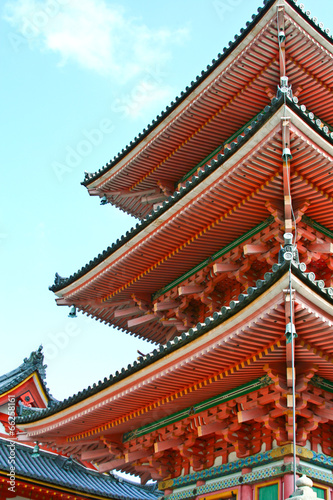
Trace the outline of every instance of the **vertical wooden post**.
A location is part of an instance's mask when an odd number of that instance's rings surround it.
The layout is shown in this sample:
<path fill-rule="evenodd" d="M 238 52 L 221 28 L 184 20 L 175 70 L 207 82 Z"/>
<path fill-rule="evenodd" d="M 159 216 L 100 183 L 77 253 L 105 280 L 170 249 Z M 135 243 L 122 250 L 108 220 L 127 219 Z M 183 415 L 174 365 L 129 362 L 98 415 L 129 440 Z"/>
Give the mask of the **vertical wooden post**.
<path fill-rule="evenodd" d="M 286 71 L 285 52 L 285 41 L 281 41 L 283 42 L 279 42 L 279 60 L 280 72 L 280 76 L 285 76 Z M 284 18 L 284 13 L 285 11 L 284 6 L 278 6 L 277 21 L 277 36 L 282 31 L 284 32 L 285 25 Z"/>
<path fill-rule="evenodd" d="M 284 202 L 284 212 L 285 232 L 292 232 L 292 209 L 291 211 L 292 203 L 291 197 L 290 174 L 290 160 L 283 157 L 283 180 Z M 286 117 L 282 117 L 282 151 L 286 148 L 290 150 L 290 119 Z"/>
<path fill-rule="evenodd" d="M 240 496 L 240 500 L 253 500 L 253 489 L 251 485 L 246 485 L 246 484 L 241 486 Z"/>
<path fill-rule="evenodd" d="M 289 474 L 285 474 L 283 480 L 284 487 L 283 498 L 286 499 L 287 499 L 291 496 L 294 491 L 294 479 L 293 474 L 287 473 Z"/>

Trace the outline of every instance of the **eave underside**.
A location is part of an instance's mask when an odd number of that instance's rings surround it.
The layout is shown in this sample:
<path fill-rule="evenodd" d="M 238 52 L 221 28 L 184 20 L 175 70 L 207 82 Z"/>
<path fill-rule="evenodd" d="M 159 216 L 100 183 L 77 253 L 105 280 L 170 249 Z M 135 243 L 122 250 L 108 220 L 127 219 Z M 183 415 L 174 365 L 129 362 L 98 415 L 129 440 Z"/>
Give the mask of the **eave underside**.
<path fill-rule="evenodd" d="M 280 79 L 280 67 L 276 11 L 272 12 L 272 17 L 262 29 L 257 32 L 255 38 L 240 50 L 235 51 L 235 57 L 196 97 L 191 103 L 136 154 L 115 171 L 112 170 L 91 183 L 88 187 L 92 194 L 102 196 L 106 193 L 111 202 L 121 209 L 141 218 L 150 212 L 159 193 L 161 201 L 176 188 L 181 178 L 220 145 L 223 151 L 223 145 L 240 127 L 260 113 L 276 94 Z M 332 54 L 306 32 L 291 16 L 290 7 L 286 7 L 284 26 L 286 36 L 285 57 L 287 74 L 295 95 L 299 98 L 300 104 L 304 105 L 328 124 L 333 125 L 332 62 Z M 150 199 L 146 194 L 148 189 L 156 191 Z M 132 193 L 129 197 L 125 193 Z"/>
<path fill-rule="evenodd" d="M 290 391 L 288 368 L 289 347 L 286 343 L 285 330 L 289 318 L 288 273 L 244 309 L 240 310 L 237 314 L 181 349 L 176 356 L 163 361 L 163 370 L 157 365 L 135 376 L 136 386 L 132 385 L 130 376 L 127 384 L 119 392 L 116 388 L 110 395 L 90 403 L 88 399 L 82 407 L 72 413 L 56 415 L 50 419 L 23 426 L 30 437 L 56 446 L 66 453 L 85 457 L 94 456 L 102 471 L 113 467 L 130 472 L 142 473 L 146 457 L 162 451 L 174 457 L 175 468 L 180 444 L 175 442 L 173 451 L 167 447 L 164 440 L 177 439 L 177 432 L 188 432 L 196 446 L 208 445 L 207 439 L 226 454 L 234 449 L 238 457 L 253 453 L 264 442 L 271 443 L 274 438 L 280 443 L 289 441 L 287 397 Z M 298 441 L 311 440 L 310 425 L 305 426 L 305 420 L 317 422 L 323 432 L 329 432 L 333 413 L 329 408 L 332 396 L 323 395 L 323 390 L 312 389 L 307 393 L 308 382 L 315 374 L 333 383 L 333 343 L 331 339 L 333 315 L 331 305 L 321 296 L 315 294 L 297 278 L 293 276 L 295 323 L 297 334 L 295 351 L 297 372 L 298 390 L 302 385 L 300 396 L 305 402 L 304 409 L 298 413 L 299 425 Z M 272 382 L 268 389 L 259 390 L 255 396 L 243 399 L 241 414 L 231 410 L 237 407 L 237 399 L 202 414 L 197 410 L 168 425 L 167 421 L 158 428 L 140 434 L 136 432 L 124 442 L 123 434 L 191 407 L 195 407 L 208 399 L 265 376 L 269 377 Z M 237 437 L 236 449 L 223 430 L 237 424 Z M 265 411 L 253 417 L 247 411 L 257 407 L 258 398 L 265 400 Z M 148 469 L 153 477 L 161 479 L 167 475 L 165 467 L 156 473 L 156 464 L 151 463 Z M 199 461 L 194 467 L 206 467 L 208 463 Z M 216 429 L 216 411 L 222 412 Z M 244 434 L 250 430 L 252 438 L 244 440 Z M 328 406 L 322 406 L 326 397 Z M 263 424 L 266 430 L 260 433 Z"/>
<path fill-rule="evenodd" d="M 180 206 L 178 212 L 172 207 L 172 212 L 154 231 L 131 245 L 120 257 L 81 285 L 63 292 L 59 304 L 75 305 L 87 315 L 158 343 L 164 342 L 180 331 L 184 331 L 232 299 L 237 299 L 238 295 L 254 284 L 273 262 L 283 241 L 284 225 L 284 190 L 282 152 L 282 134 L 278 111 L 258 133 L 260 140 L 255 136 L 207 179 L 194 189 L 194 196 Z M 308 127 L 287 108 L 286 113 L 293 116 L 290 126 L 290 146 L 293 156 L 290 174 L 290 192 L 293 202 L 293 209 L 299 222 L 304 213 L 329 229 L 333 229 L 332 185 L 331 181 L 333 157 L 330 153 L 331 147 L 321 138 L 317 139 L 321 146 L 315 143 L 316 135 L 312 133 L 311 140 L 305 132 L 309 132 Z M 217 288 L 210 277 L 215 274 L 214 261 L 205 267 L 208 283 L 203 284 L 202 272 L 188 282 L 186 272 L 193 276 L 192 270 L 215 253 L 229 246 L 234 248 L 219 262 L 234 265 L 237 269 L 221 275 L 221 285 Z M 309 240 L 313 244 L 330 240 L 304 227 L 298 234 L 301 258 L 312 265 L 315 272 L 320 271 L 320 267 L 331 266 L 330 253 L 309 257 Z M 188 310 L 184 317 L 172 315 L 172 309 L 176 309 L 177 302 L 165 314 L 161 300 L 183 301 L 180 311 Z M 243 245 L 250 244 L 261 244 L 268 250 L 260 255 L 254 250 L 244 260 Z M 267 229 L 259 235 L 253 235 L 256 225 L 263 223 L 270 216 L 274 218 Z M 173 281 L 177 282 L 174 291 L 167 294 L 161 292 Z M 181 288 L 191 284 L 198 287 L 192 292 Z M 215 293 L 216 301 L 207 301 L 210 293 Z M 328 276 L 319 276 L 327 281 L 326 286 L 332 286 Z M 236 245 L 239 238 L 243 238 L 242 245 Z M 205 302 L 210 302 L 209 308 L 204 306 Z"/>

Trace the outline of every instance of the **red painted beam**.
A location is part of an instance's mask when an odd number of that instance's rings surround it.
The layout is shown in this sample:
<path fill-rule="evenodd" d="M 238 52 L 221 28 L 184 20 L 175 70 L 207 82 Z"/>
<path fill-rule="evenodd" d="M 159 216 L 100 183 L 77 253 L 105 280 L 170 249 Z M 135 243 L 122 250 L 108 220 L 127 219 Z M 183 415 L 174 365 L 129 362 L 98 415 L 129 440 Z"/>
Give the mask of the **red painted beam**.
<path fill-rule="evenodd" d="M 173 309 L 179 307 L 180 304 L 178 302 L 171 300 L 167 300 L 159 302 L 158 302 L 154 304 L 154 310 L 155 312 L 169 310 L 169 309 Z"/>
<path fill-rule="evenodd" d="M 309 250 L 313 252 L 317 252 L 325 254 L 332 254 L 333 252 L 333 243 L 327 242 L 326 242 L 319 244 L 321 243 L 313 244 L 309 245 Z"/>
<path fill-rule="evenodd" d="M 239 424 L 240 423 L 246 422 L 263 416 L 267 414 L 267 410 L 264 408 L 258 407 L 260 408 L 254 408 L 254 409 L 238 411 L 237 414 Z"/>
<path fill-rule="evenodd" d="M 170 440 L 169 440 L 157 442 L 154 443 L 154 453 L 157 453 L 166 450 L 170 449 L 175 448 L 183 444 L 183 439 L 172 439 Z"/>
<path fill-rule="evenodd" d="M 128 321 L 127 324 L 129 328 L 143 324 L 147 323 L 153 320 L 157 320 L 159 318 L 154 314 L 147 314 L 145 315 L 144 315 Z"/>
<path fill-rule="evenodd" d="M 115 459 L 105 463 L 99 465 L 98 467 L 98 471 L 101 473 L 108 472 L 111 470 L 121 466 L 125 464 L 125 459 L 123 458 L 119 459 Z"/>
<path fill-rule="evenodd" d="M 193 294 L 200 293 L 204 291 L 204 288 L 199 286 L 194 285 L 190 285 L 188 286 L 184 286 L 178 287 L 178 295 L 188 295 Z"/>
<path fill-rule="evenodd" d="M 116 310 L 114 312 L 114 318 L 122 318 L 124 317 L 136 315 L 145 312 L 138 307 L 130 307 L 132 308 L 128 308 Z"/>
<path fill-rule="evenodd" d="M 81 453 L 81 460 L 86 460 L 88 461 L 96 459 L 101 458 L 108 455 L 109 454 L 109 450 L 106 446 L 105 448 L 97 448 L 99 449 L 85 451 Z"/>
<path fill-rule="evenodd" d="M 115 459 L 105 463 L 101 464 L 98 468 L 99 472 L 106 472 L 118 467 L 128 464 L 145 457 L 150 457 L 152 453 L 152 449 L 151 448 L 128 453 L 125 453 L 123 458 Z"/>
<path fill-rule="evenodd" d="M 148 449 L 143 449 L 133 452 L 126 453 L 124 454 L 125 458 L 125 463 L 131 463 L 142 458 L 144 458 L 151 455 L 152 449 L 150 448 Z"/>
<path fill-rule="evenodd" d="M 198 426 L 197 428 L 198 436 L 201 437 L 211 434 L 220 432 L 226 429 L 227 424 L 222 421 L 223 422 L 216 422 L 204 425 Z"/>
<path fill-rule="evenodd" d="M 213 267 L 213 271 L 215 274 L 227 272 L 234 271 L 238 270 L 239 266 L 235 265 L 237 264 L 227 263 L 215 263 Z"/>
<path fill-rule="evenodd" d="M 244 255 L 249 255 L 263 253 L 267 252 L 269 249 L 269 247 L 267 245 L 263 244 L 247 244 L 243 246 L 243 251 Z"/>

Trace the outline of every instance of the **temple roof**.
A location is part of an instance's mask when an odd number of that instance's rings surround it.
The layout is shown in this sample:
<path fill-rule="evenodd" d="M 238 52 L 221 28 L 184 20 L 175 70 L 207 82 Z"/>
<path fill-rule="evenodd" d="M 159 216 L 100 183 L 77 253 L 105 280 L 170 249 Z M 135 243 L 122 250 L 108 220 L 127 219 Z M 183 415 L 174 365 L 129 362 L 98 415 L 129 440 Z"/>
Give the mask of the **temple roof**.
<path fill-rule="evenodd" d="M 16 368 L 5 374 L 0 377 L 0 396 L 5 393 L 13 389 L 26 379 L 31 375 L 36 372 L 39 376 L 44 389 L 49 399 L 53 402 L 55 400 L 50 394 L 45 382 L 46 376 L 46 371 L 47 365 L 44 364 L 44 356 L 42 351 L 43 347 L 41 345 L 37 350 L 32 352 L 29 357 L 24 359 L 23 363 Z"/>
<path fill-rule="evenodd" d="M 73 454 L 82 460 L 93 460 L 101 472 L 117 468 L 129 473 L 142 474 L 144 469 L 136 461 L 159 452 L 153 443 L 165 439 L 163 427 L 186 425 L 194 412 L 200 420 L 200 415 L 221 396 L 223 400 L 231 394 L 231 398 L 245 390 L 250 391 L 272 384 L 272 374 L 266 380 L 267 370 L 284 370 L 288 348 L 286 341 L 286 320 L 288 313 L 288 289 L 295 293 L 295 327 L 298 334 L 295 349 L 295 358 L 298 374 L 302 378 L 304 371 L 314 368 L 319 378 L 323 377 L 331 388 L 333 380 L 332 362 L 333 356 L 333 344 L 331 340 L 333 293 L 332 288 L 325 288 L 325 283 L 310 272 L 305 272 L 307 266 L 296 264 L 274 264 L 272 272 L 267 273 L 243 294 L 185 333 L 177 337 L 110 377 L 51 408 L 17 418 L 17 424 L 22 441 L 38 441 L 57 448 L 67 455 Z M 159 478 L 152 470 L 152 477 Z"/>
<path fill-rule="evenodd" d="M 267 204 L 269 200 L 277 205 L 283 197 L 282 178 L 281 112 L 290 114 L 291 147 L 294 157 L 291 184 L 295 210 L 302 209 L 302 205 L 307 204 L 307 215 L 332 231 L 332 190 L 329 183 L 331 168 L 332 135 L 330 129 L 303 106 L 299 106 L 292 100 L 288 100 L 286 110 L 281 99 L 272 103 L 226 149 L 208 164 L 192 175 L 186 183 L 147 218 L 87 265 L 67 279 L 56 278 L 56 283 L 50 288 L 59 296 L 58 305 L 76 305 L 85 313 L 130 332 L 157 342 L 164 342 L 173 327 L 159 320 L 158 315 L 145 324 L 145 312 L 142 308 L 137 314 L 141 317 L 138 323 L 127 321 L 127 311 L 117 311 L 127 301 L 133 301 L 133 296 L 145 294 L 149 304 L 147 315 L 151 310 L 151 295 L 154 294 L 154 307 L 156 297 L 165 286 L 187 273 L 218 251 L 236 245 L 237 241 L 253 234 L 272 212 Z"/>
<path fill-rule="evenodd" d="M 207 317 L 204 322 L 200 322 L 194 328 L 190 328 L 188 332 L 185 332 L 155 349 L 150 353 L 144 356 L 140 356 L 136 361 L 107 378 L 94 384 L 63 401 L 57 403 L 51 408 L 42 409 L 37 412 L 32 412 L 26 411 L 23 416 L 17 418 L 17 424 L 23 427 L 26 423 L 39 421 L 50 416 L 84 401 L 92 396 L 96 395 L 146 368 L 158 361 L 165 358 L 170 354 L 182 348 L 231 318 L 236 315 L 263 294 L 269 289 L 288 272 L 289 266 L 285 264 L 281 266 L 276 265 L 273 273 L 266 273 L 249 294 L 245 294 L 241 301 L 231 301 L 229 306 L 223 306 L 220 312 L 215 312 L 212 317 Z M 333 298 L 331 293 L 331 289 L 323 289 L 320 283 L 315 281 L 313 273 L 308 273 L 300 271 L 297 267 L 292 266 L 292 273 L 317 294 L 330 304 L 333 305 Z"/>
<path fill-rule="evenodd" d="M 16 476 L 22 476 L 31 482 L 33 480 L 47 482 L 49 485 L 73 490 L 77 495 L 80 491 L 84 495 L 89 494 L 104 498 L 109 498 L 123 500 L 154 500 L 159 496 L 158 492 L 154 493 L 155 485 L 149 486 L 140 486 L 125 480 L 108 475 L 102 475 L 95 471 L 86 468 L 75 461 L 71 461 L 70 466 L 67 467 L 69 460 L 65 457 L 41 450 L 38 458 L 31 458 L 32 451 L 32 447 L 15 443 L 15 472 Z M 8 453 L 9 455 L 8 446 L 9 440 L 0 438 L 0 471 L 9 472 Z"/>
<path fill-rule="evenodd" d="M 160 196 L 162 201 L 173 189 L 172 184 L 185 174 L 187 165 L 194 166 L 219 146 L 247 121 L 252 119 L 270 100 L 279 84 L 278 57 L 278 47 L 276 27 L 276 15 L 266 14 L 277 1 L 269 0 L 258 12 L 235 39 L 194 82 L 141 134 L 104 167 L 94 174 L 87 174 L 83 183 L 92 195 L 110 194 L 113 204 L 137 217 L 146 217 L 153 203 L 152 199 Z M 301 6 L 292 0 L 284 0 L 281 5 L 286 7 L 287 17 L 286 32 L 288 40 L 287 73 L 296 93 L 300 95 L 302 102 L 329 123 L 333 123 L 329 104 L 316 97 L 319 91 L 330 103 L 332 40 L 327 30 Z M 254 31 L 256 40 L 255 47 L 249 48 L 255 42 L 248 35 Z M 247 55 L 243 50 L 251 50 Z M 318 40 L 312 39 L 315 34 Z M 306 25 L 310 31 L 308 36 Z"/>
<path fill-rule="evenodd" d="M 59 292 L 95 268 L 100 264 L 108 257 L 124 246 L 135 236 L 145 229 L 186 195 L 196 186 L 203 183 L 205 179 L 227 161 L 231 157 L 236 153 L 237 149 L 243 146 L 266 122 L 283 104 L 283 98 L 278 99 L 273 98 L 271 106 L 266 106 L 262 113 L 257 116 L 255 121 L 248 126 L 243 135 L 239 135 L 237 139 L 221 154 L 215 159 L 203 166 L 202 170 L 198 174 L 194 174 L 179 190 L 174 192 L 161 206 L 153 210 L 143 221 L 139 222 L 131 229 L 119 239 L 87 264 L 70 276 L 65 278 L 56 273 L 54 283 L 48 288 L 54 292 Z M 320 119 L 316 119 L 311 112 L 307 111 L 305 106 L 299 105 L 288 99 L 288 106 L 308 125 L 332 145 L 333 145 L 333 133 L 326 127 L 322 123 Z"/>

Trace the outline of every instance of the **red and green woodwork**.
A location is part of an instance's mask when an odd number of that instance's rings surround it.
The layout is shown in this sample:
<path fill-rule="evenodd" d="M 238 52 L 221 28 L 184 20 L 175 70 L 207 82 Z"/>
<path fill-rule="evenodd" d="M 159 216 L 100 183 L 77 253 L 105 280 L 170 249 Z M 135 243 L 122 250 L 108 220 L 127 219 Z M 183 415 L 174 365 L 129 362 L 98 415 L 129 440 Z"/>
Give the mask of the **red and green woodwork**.
<path fill-rule="evenodd" d="M 123 210 L 144 219 L 128 234 L 68 279 L 58 277 L 52 289 L 59 305 L 75 306 L 89 316 L 158 344 L 155 350 L 113 376 L 45 412 L 20 420 L 21 440 L 37 440 L 80 459 L 94 462 L 102 473 L 114 469 L 140 475 L 143 484 L 150 478 L 158 480 L 165 496 L 171 500 L 194 498 L 283 499 L 292 493 L 292 349 L 285 330 L 288 322 L 295 325 L 297 467 L 315 480 L 319 498 L 328 498 L 333 482 L 329 469 L 332 465 L 333 379 L 332 305 L 333 287 L 333 105 L 332 38 L 291 0 L 270 0 L 229 48 L 157 121 L 112 162 L 84 182 L 90 194 L 105 198 Z M 281 247 L 288 232 L 293 234 L 299 257 L 290 264 L 281 262 Z M 294 95 L 282 85 L 286 75 Z"/>
<path fill-rule="evenodd" d="M 44 358 L 42 352 L 42 345 L 38 350 L 31 353 L 30 358 L 25 358 L 23 363 L 19 367 L 4 375 L 0 376 L 0 422 L 4 427 L 6 432 L 12 436 L 15 436 L 13 429 L 9 430 L 9 413 L 13 416 L 20 412 L 20 406 L 26 408 L 46 408 L 52 399 L 45 384 L 45 370 L 46 366 L 43 363 Z"/>
<path fill-rule="evenodd" d="M 324 279 L 326 288 L 331 286 L 333 213 L 332 188 L 328 181 L 332 172 L 332 139 L 319 127 L 308 120 L 308 115 L 290 101 L 286 106 L 280 101 L 275 109 L 273 105 L 256 127 L 254 134 L 242 142 L 218 162 L 209 168 L 193 182 L 193 188 L 175 198 L 168 208 L 148 224 L 144 224 L 141 230 L 92 269 L 56 290 L 59 305 L 75 305 L 87 315 L 158 343 L 166 342 L 180 332 L 185 331 L 244 293 L 268 272 L 276 261 L 286 228 L 290 228 L 290 206 L 285 201 L 284 191 L 290 187 L 298 229 L 296 238 L 301 259 L 319 279 Z M 288 114 L 291 152 L 294 156 L 290 170 L 290 178 L 285 178 L 283 162 L 281 157 L 283 128 L 281 118 Z"/>
<path fill-rule="evenodd" d="M 279 453 L 285 462 L 275 465 L 277 449 L 284 448 L 292 439 L 291 404 L 290 355 L 285 335 L 286 318 L 290 311 L 289 268 L 283 266 L 268 278 L 263 285 L 241 303 L 210 319 L 169 342 L 109 381 L 100 384 L 74 399 L 19 425 L 24 434 L 19 439 L 36 440 L 58 448 L 64 453 L 95 462 L 101 472 L 116 469 L 139 474 L 144 482 L 150 478 L 158 479 L 172 499 L 193 497 L 191 488 L 187 496 L 182 496 L 182 480 L 191 482 L 196 478 L 195 486 L 199 495 L 215 485 L 214 478 L 219 475 L 224 489 L 236 464 L 243 466 L 234 480 L 241 478 L 249 487 L 259 482 L 264 454 L 270 466 L 268 473 L 280 480 L 292 472 L 289 447 Z M 295 267 L 292 273 L 292 298 L 295 313 L 294 322 L 298 336 L 295 343 L 296 361 L 296 393 L 297 443 L 303 454 L 300 466 L 315 479 L 320 464 L 321 481 L 330 484 L 330 474 L 318 457 L 324 457 L 329 469 L 332 459 L 333 384 L 332 379 L 332 299 Z M 316 466 L 312 471 L 307 453 L 313 454 Z"/>
<path fill-rule="evenodd" d="M 110 202 L 125 211 L 141 218 L 150 212 L 154 204 L 166 199 L 187 177 L 190 172 L 200 168 L 216 149 L 222 153 L 224 147 L 244 124 L 251 121 L 276 95 L 281 75 L 287 74 L 295 96 L 316 115 L 329 124 L 333 124 L 332 74 L 331 70 L 332 58 L 331 38 L 322 30 L 291 0 L 279 1 L 268 1 L 248 27 L 235 37 L 235 42 L 204 71 L 179 98 L 120 154 L 95 174 L 87 176 L 83 183 L 91 195 L 107 196 Z M 278 34 L 281 30 L 285 32 L 286 39 L 279 50 Z"/>
<path fill-rule="evenodd" d="M 23 406 L 33 408 L 42 408 L 46 407 L 49 400 L 49 396 L 41 379 L 37 371 L 30 375 L 19 384 L 12 389 L 9 390 L 0 395 L 0 421 L 4 426 L 8 433 L 8 405 L 14 405 L 16 413 L 17 411 L 17 406 L 20 401 Z"/>

